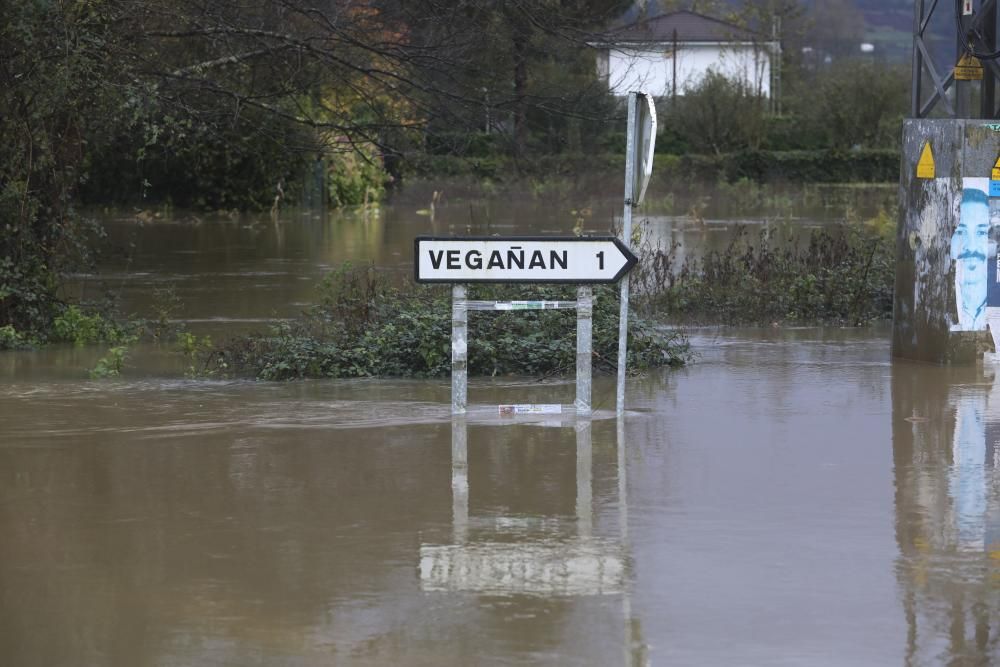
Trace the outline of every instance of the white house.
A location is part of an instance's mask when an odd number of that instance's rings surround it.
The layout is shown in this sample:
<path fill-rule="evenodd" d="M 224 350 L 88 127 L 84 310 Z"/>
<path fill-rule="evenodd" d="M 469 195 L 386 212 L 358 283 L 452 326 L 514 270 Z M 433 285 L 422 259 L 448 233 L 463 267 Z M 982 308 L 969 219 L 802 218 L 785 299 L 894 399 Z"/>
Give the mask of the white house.
<path fill-rule="evenodd" d="M 613 94 L 622 96 L 633 90 L 641 90 L 657 96 L 681 95 L 700 81 L 710 69 L 747 85 L 758 94 L 770 98 L 772 91 L 772 59 L 777 63 L 780 53 L 779 43 L 733 24 L 688 11 L 676 11 L 635 22 L 608 32 L 600 43 L 593 44 L 598 48 L 598 72 L 607 82 Z"/>

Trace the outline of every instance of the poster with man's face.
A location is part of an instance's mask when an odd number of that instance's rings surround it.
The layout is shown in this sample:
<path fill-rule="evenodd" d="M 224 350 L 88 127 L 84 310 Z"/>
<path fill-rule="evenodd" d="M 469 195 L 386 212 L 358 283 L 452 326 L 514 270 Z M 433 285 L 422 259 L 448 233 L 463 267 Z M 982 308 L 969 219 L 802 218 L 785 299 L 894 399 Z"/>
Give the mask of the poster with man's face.
<path fill-rule="evenodd" d="M 989 180 L 985 178 L 964 178 L 958 217 L 951 239 L 950 252 L 954 265 L 955 281 L 955 301 L 957 320 L 951 327 L 953 331 L 986 331 L 987 321 L 986 317 L 989 258 L 996 255 L 995 247 L 991 248 L 990 237 L 991 213 L 991 203 L 988 196 Z"/>

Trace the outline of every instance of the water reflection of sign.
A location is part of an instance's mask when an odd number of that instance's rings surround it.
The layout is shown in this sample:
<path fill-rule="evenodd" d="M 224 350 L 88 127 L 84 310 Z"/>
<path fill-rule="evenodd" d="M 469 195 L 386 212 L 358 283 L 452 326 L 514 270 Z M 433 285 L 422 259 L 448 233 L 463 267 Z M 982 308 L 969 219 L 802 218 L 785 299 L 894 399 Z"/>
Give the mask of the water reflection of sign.
<path fill-rule="evenodd" d="M 593 536 L 592 460 L 592 423 L 588 420 L 578 420 L 575 427 L 577 452 L 575 533 L 559 538 L 549 529 L 544 537 L 517 541 L 506 539 L 469 539 L 468 433 L 465 417 L 455 417 L 452 422 L 452 544 L 422 544 L 420 548 L 419 574 L 422 589 L 431 592 L 463 591 L 489 595 L 575 596 L 625 594 L 625 537 L 627 533 L 623 446 L 623 427 L 619 427 L 619 469 L 620 539 L 616 540 Z"/>
<path fill-rule="evenodd" d="M 1000 444 L 1000 396 L 996 387 L 997 376 L 983 378 L 983 368 L 932 368 L 914 365 L 894 364 L 892 372 L 893 416 L 893 450 L 895 466 L 896 535 L 901 552 L 896 567 L 903 589 L 903 607 L 907 626 L 907 664 L 996 664 L 994 645 L 996 617 L 993 599 L 1000 568 L 1000 479 L 996 466 L 997 449 Z M 911 421 L 911 416 L 929 417 Z"/>
<path fill-rule="evenodd" d="M 499 405 L 499 414 L 503 416 L 518 415 L 562 414 L 562 408 L 561 404 L 512 404 L 510 405 Z"/>
<path fill-rule="evenodd" d="M 618 545 L 610 541 L 590 538 L 568 542 L 534 542 L 526 544 L 493 542 L 437 546 L 420 546 L 420 574 L 422 588 L 426 591 L 471 591 L 484 594 L 506 595 L 523 594 L 549 596 L 619 594 L 621 590 L 625 566 Z"/>
<path fill-rule="evenodd" d="M 956 407 L 955 425 L 952 447 L 952 465 L 949 481 L 949 493 L 953 502 L 956 531 L 956 546 L 961 551 L 983 551 L 985 547 L 985 522 L 987 510 L 986 495 L 986 466 L 985 395 L 971 394 L 958 400 Z"/>

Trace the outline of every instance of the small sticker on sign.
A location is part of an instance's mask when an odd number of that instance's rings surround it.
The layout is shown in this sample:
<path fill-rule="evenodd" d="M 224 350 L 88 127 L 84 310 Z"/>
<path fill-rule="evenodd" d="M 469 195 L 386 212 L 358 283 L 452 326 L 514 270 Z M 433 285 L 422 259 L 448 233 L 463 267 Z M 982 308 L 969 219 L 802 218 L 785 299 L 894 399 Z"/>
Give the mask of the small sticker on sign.
<path fill-rule="evenodd" d="M 917 166 L 917 177 L 923 179 L 931 179 L 935 178 L 935 163 L 931 146 L 929 141 L 924 144 Z"/>

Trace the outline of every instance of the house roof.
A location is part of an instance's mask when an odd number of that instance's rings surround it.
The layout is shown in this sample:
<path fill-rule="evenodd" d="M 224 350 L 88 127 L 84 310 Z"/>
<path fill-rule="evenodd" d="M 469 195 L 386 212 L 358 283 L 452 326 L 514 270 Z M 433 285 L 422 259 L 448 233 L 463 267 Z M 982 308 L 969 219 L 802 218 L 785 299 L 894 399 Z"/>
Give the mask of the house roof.
<path fill-rule="evenodd" d="M 628 42 L 635 43 L 667 43 L 673 40 L 675 31 L 679 42 L 738 42 L 761 41 L 762 35 L 731 23 L 685 10 L 681 10 L 638 21 L 611 31 L 605 34 L 606 41 L 614 43 Z"/>

